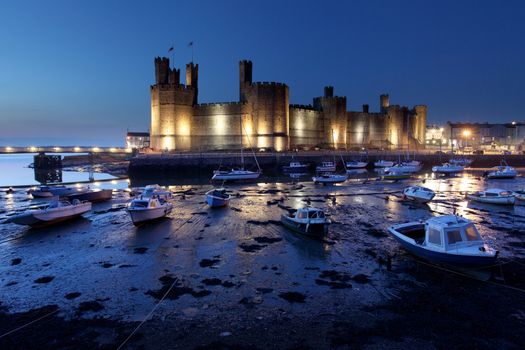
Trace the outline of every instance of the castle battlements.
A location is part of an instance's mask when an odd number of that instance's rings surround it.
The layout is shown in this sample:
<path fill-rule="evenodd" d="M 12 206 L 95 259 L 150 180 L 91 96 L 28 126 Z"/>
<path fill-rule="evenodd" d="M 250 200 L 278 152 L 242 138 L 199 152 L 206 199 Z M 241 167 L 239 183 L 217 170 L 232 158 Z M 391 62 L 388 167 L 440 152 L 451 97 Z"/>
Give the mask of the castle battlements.
<path fill-rule="evenodd" d="M 385 94 L 380 95 L 379 112 L 369 112 L 369 105 L 363 105 L 362 111 L 347 111 L 347 96 L 335 96 L 333 86 L 325 86 L 323 95 L 312 99 L 313 104 L 289 104 L 289 85 L 279 82 L 252 82 L 253 64 L 250 60 L 239 61 L 239 101 L 198 103 L 198 64 L 190 63 L 186 65 L 185 84 L 180 83 L 180 69 L 170 67 L 170 60 L 165 57 L 156 57 L 154 61 L 155 69 L 155 82 L 151 87 L 151 147 L 157 150 L 231 149 L 237 147 L 241 139 L 241 132 L 249 134 L 250 144 L 257 148 L 273 149 L 278 151 L 299 148 L 327 147 L 325 148 L 377 147 L 406 148 L 409 142 L 417 142 L 424 145 L 427 105 L 416 105 L 412 108 L 396 105 L 390 105 L 389 95 Z M 242 119 L 242 131 L 240 125 Z"/>

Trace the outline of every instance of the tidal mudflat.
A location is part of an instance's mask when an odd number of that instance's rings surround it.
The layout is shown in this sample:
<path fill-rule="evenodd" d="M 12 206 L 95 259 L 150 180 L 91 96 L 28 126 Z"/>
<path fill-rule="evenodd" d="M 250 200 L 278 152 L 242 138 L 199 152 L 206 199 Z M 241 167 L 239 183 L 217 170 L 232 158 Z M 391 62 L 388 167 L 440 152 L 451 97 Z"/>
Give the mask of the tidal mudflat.
<path fill-rule="evenodd" d="M 229 208 L 210 210 L 204 202 L 204 194 L 211 186 L 174 186 L 174 209 L 169 218 L 138 227 L 133 226 L 124 207 L 130 196 L 124 190 L 115 191 L 111 202 L 94 205 L 92 212 L 83 218 L 63 225 L 37 230 L 6 224 L 0 224 L 0 336 L 32 321 L 36 322 L 0 338 L 0 348 L 118 348 L 160 348 L 296 348 L 312 349 L 360 347 L 439 348 L 459 346 L 483 348 L 519 348 L 525 341 L 525 205 L 506 208 L 467 203 L 462 192 L 492 187 L 515 189 L 525 186 L 525 179 L 494 182 L 481 180 L 475 173 L 448 179 L 436 179 L 423 175 L 416 179 L 397 183 L 355 178 L 337 186 L 316 186 L 309 182 L 227 185 L 234 197 Z M 463 215 L 477 224 L 483 238 L 500 251 L 502 265 L 486 271 L 453 272 L 431 266 L 407 254 L 385 232 L 391 224 L 453 213 Z M 324 209 L 332 221 L 329 234 L 322 242 L 287 231 L 279 222 L 281 213 L 306 203 Z M 404 186 L 423 183 L 439 193 L 430 205 L 419 205 L 402 200 L 400 193 Z M 37 203 L 21 189 L 12 194 L 1 194 L 2 219 L 8 217 L 14 210 Z"/>

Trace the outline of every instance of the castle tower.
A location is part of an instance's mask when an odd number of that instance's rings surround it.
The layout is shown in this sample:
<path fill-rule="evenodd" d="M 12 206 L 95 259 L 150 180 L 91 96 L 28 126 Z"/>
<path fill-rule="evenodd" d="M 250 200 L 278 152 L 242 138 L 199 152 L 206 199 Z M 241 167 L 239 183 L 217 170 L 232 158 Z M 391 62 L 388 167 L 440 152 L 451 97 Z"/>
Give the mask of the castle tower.
<path fill-rule="evenodd" d="M 186 64 L 186 86 L 191 87 L 193 88 L 194 92 L 193 105 L 197 105 L 198 103 L 198 64 L 196 65 L 192 62 L 188 64 Z"/>
<path fill-rule="evenodd" d="M 324 88 L 324 96 L 320 97 L 314 98 L 314 108 L 322 112 L 323 118 L 323 142 L 326 146 L 334 148 L 346 148 L 348 120 L 347 118 L 346 103 L 347 105 L 346 97 L 333 96 L 333 87 L 328 86 Z"/>
<path fill-rule="evenodd" d="M 389 106 L 390 106 L 389 101 L 389 95 L 387 94 L 383 94 L 381 95 L 380 96 L 380 111 L 384 113 Z"/>
<path fill-rule="evenodd" d="M 158 57 L 155 60 L 155 84 L 150 87 L 151 97 L 151 118 L 150 137 L 151 147 L 158 150 L 187 150 L 191 148 L 191 132 L 193 112 L 193 105 L 196 100 L 197 67 L 190 66 L 190 79 L 196 86 L 187 86 L 180 84 L 180 71 L 174 68 L 170 70 L 169 59 L 165 57 L 162 58 Z"/>
<path fill-rule="evenodd" d="M 240 93 L 239 98 L 241 102 L 246 102 L 246 92 L 245 94 L 246 87 L 252 85 L 252 62 L 248 60 L 243 60 L 239 62 L 239 89 Z"/>

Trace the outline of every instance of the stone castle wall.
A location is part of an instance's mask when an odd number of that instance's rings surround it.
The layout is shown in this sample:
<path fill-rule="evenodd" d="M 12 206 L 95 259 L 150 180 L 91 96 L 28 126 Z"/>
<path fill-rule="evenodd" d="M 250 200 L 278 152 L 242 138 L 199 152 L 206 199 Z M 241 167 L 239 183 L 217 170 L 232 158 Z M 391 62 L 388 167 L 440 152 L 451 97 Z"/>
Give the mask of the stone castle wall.
<path fill-rule="evenodd" d="M 286 84 L 271 82 L 252 82 L 252 61 L 240 61 L 239 66 L 239 102 L 198 104 L 198 66 L 191 63 L 186 66 L 186 85 L 180 83 L 180 70 L 170 67 L 168 58 L 155 58 L 155 84 L 151 86 L 151 147 L 156 150 L 224 150 L 238 148 L 242 138 L 243 146 L 279 150 L 320 147 L 331 148 L 375 147 L 384 148 L 406 148 L 409 142 L 423 144 L 425 135 L 427 107 L 419 104 L 412 109 L 389 104 L 389 95 L 380 95 L 379 113 L 370 113 L 366 104 L 361 112 L 347 111 L 347 97 L 334 96 L 332 87 L 326 87 L 323 96 L 314 98 L 313 105 L 303 106 L 289 104 L 289 88 Z"/>

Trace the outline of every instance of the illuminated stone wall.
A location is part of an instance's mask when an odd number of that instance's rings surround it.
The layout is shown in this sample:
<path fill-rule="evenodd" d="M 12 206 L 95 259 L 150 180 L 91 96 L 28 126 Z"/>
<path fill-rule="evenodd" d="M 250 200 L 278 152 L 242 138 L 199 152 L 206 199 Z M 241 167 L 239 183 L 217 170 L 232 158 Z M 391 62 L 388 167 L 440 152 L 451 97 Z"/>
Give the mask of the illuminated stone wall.
<path fill-rule="evenodd" d="M 314 98 L 312 106 L 289 105 L 289 89 L 286 84 L 270 82 L 252 82 L 252 61 L 240 61 L 239 66 L 239 102 L 198 104 L 198 65 L 190 64 L 186 65 L 186 85 L 180 83 L 180 70 L 170 67 L 168 58 L 155 58 L 155 84 L 151 86 L 151 147 L 156 150 L 182 151 L 193 150 L 225 150 L 238 148 L 243 134 L 242 140 L 245 147 L 272 149 L 279 151 L 298 148 L 326 147 L 349 148 L 365 147 L 388 148 L 406 148 L 409 141 L 424 144 L 427 109 L 423 104 L 410 109 L 390 104 L 388 95 L 380 96 L 379 113 L 370 113 L 366 104 L 361 112 L 347 111 L 347 97 L 335 96 L 333 87 L 325 87 L 323 96 Z"/>

